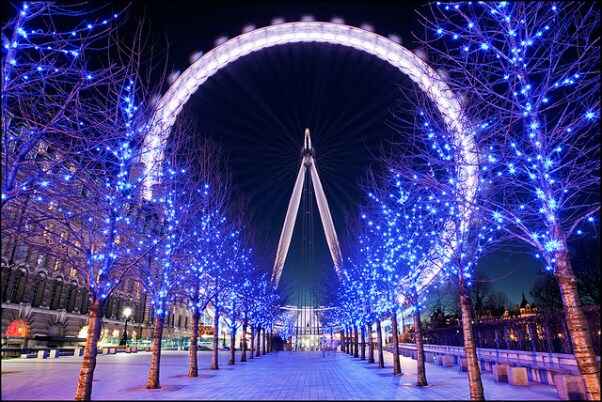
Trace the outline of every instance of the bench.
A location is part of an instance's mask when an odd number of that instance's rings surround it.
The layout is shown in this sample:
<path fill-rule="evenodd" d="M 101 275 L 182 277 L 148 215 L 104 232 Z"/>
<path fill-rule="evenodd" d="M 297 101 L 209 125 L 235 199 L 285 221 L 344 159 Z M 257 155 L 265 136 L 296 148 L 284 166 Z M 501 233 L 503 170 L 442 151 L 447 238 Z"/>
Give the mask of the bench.
<path fill-rule="evenodd" d="M 101 349 L 101 353 L 105 355 L 110 354 L 116 354 L 116 348 L 114 347 L 104 347 Z"/>
<path fill-rule="evenodd" d="M 514 366 L 516 367 L 508 367 L 507 376 L 508 383 L 511 385 L 527 386 L 529 383 L 527 371 L 527 367 Z"/>
<path fill-rule="evenodd" d="M 526 369 L 528 380 L 534 382 L 543 384 L 554 385 L 554 377 L 557 375 L 576 375 L 578 372 L 565 367 L 560 367 L 553 365 L 543 365 L 536 362 L 531 362 L 523 361 L 519 362 L 510 360 L 505 363 L 510 367 L 522 367 Z"/>
<path fill-rule="evenodd" d="M 574 375 L 561 374 L 554 376 L 554 384 L 558 393 L 560 399 L 565 400 L 586 400 L 585 386 L 581 377 Z"/>
<path fill-rule="evenodd" d="M 20 358 L 25 359 L 30 358 L 34 358 L 36 357 L 36 353 L 22 353 L 21 355 L 20 353 Z"/>
<path fill-rule="evenodd" d="M 509 359 L 504 359 L 499 362 L 492 356 L 480 356 L 479 359 L 481 371 L 491 371 L 495 379 L 496 375 L 494 372 L 496 365 L 506 365 L 508 369 L 511 368 L 525 368 L 527 375 L 527 381 L 543 384 L 554 385 L 554 376 L 562 374 L 571 375 L 577 374 L 575 371 L 565 367 L 559 367 L 553 364 L 543 364 L 537 361 L 532 361 Z M 499 382 L 505 382 L 501 377 Z M 503 375 L 503 371 L 497 375 Z M 506 370 L 507 376 L 510 375 Z"/>

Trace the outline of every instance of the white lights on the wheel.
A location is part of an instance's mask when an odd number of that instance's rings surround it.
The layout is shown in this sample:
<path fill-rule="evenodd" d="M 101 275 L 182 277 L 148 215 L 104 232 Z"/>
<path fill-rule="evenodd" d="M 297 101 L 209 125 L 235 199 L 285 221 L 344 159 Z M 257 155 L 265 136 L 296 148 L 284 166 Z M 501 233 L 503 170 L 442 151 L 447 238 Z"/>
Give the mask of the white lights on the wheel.
<path fill-rule="evenodd" d="M 228 64 L 250 53 L 268 47 L 296 42 L 320 42 L 348 46 L 371 54 L 389 63 L 411 78 L 425 92 L 440 111 L 445 123 L 454 135 L 454 141 L 459 147 L 461 155 L 456 158 L 465 162 L 459 167 L 459 176 L 466 179 L 464 188 L 467 204 L 471 203 L 475 195 L 478 176 L 478 160 L 472 133 L 463 130 L 463 125 L 460 104 L 439 74 L 413 53 L 395 41 L 369 31 L 334 22 L 306 22 L 280 23 L 246 32 L 235 38 L 227 40 L 200 57 L 183 73 L 179 76 L 160 100 L 158 110 L 151 120 L 150 132 L 145 141 L 142 161 L 146 168 L 144 197 L 150 198 L 152 185 L 159 180 L 155 168 L 163 159 L 163 147 L 178 114 L 193 93 L 211 76 Z M 427 286 L 440 270 L 443 262 L 432 264 L 432 269 L 425 270 L 420 280 L 419 288 Z M 467 208 L 465 214 L 465 227 L 468 223 L 471 211 Z M 452 239 L 453 228 L 441 235 Z"/>

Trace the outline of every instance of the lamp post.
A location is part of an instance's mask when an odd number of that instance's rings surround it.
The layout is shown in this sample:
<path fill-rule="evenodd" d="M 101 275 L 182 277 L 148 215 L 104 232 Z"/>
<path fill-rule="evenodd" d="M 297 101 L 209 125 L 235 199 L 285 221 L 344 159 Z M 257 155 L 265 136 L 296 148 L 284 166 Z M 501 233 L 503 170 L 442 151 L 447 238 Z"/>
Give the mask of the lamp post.
<path fill-rule="evenodd" d="M 127 344 L 127 325 L 129 320 L 132 313 L 132 309 L 129 307 L 125 307 L 123 310 L 122 314 L 125 319 L 125 322 L 123 334 L 120 341 L 120 345 L 122 346 L 126 346 Z"/>

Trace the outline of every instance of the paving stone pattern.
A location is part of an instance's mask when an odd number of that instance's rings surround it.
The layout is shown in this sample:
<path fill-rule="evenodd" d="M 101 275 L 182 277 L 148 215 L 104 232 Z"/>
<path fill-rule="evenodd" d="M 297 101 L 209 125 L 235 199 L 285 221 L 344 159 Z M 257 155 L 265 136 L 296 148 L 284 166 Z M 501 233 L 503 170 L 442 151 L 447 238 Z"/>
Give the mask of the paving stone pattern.
<path fill-rule="evenodd" d="M 289 400 L 293 399 L 312 400 L 365 400 L 369 399 L 388 400 L 433 400 L 468 399 L 467 376 L 454 368 L 444 368 L 427 363 L 427 375 L 430 385 L 422 388 L 415 386 L 415 361 L 402 357 L 403 376 L 393 376 L 389 356 L 385 360 L 387 367 L 382 369 L 342 353 L 330 353 L 326 358 L 315 352 L 275 352 L 235 366 L 227 366 L 228 353 L 220 353 L 221 369 L 209 370 L 210 352 L 199 352 L 199 378 L 187 378 L 186 373 L 187 352 L 164 352 L 161 362 L 161 390 L 146 390 L 144 386 L 150 358 L 150 353 L 99 356 L 94 379 L 93 399 L 162 399 L 217 400 L 221 399 L 260 400 Z M 64 357 L 57 360 L 10 359 L 2 361 L 2 399 L 12 400 L 73 399 L 81 358 Z M 495 383 L 490 375 L 484 375 L 484 386 L 487 399 L 514 400 L 558 400 L 554 387 L 544 385 L 533 385 L 522 387 Z"/>

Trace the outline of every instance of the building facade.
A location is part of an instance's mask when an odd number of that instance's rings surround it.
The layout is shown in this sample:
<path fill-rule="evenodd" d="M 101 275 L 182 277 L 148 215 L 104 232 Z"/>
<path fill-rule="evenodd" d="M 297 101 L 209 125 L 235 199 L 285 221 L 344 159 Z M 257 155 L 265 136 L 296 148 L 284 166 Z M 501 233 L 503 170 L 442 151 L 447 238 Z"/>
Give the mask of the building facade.
<path fill-rule="evenodd" d="M 4 346 L 32 348 L 70 346 L 86 336 L 89 301 L 87 288 L 82 287 L 76 271 L 62 269 L 61 264 L 49 256 L 42 255 L 26 244 L 18 242 L 11 236 L 2 236 L 1 283 L 2 317 L 1 322 L 2 342 Z M 151 305 L 139 282 L 127 278 L 120 289 L 109 297 L 104 313 L 101 343 L 114 344 L 123 335 L 125 320 L 123 312 L 126 307 L 130 307 L 132 314 L 128 321 L 128 339 L 150 339 L 153 316 Z M 167 339 L 181 339 L 190 337 L 191 318 L 189 311 L 180 303 L 172 308 L 166 320 L 164 335 Z"/>
<path fill-rule="evenodd" d="M 0 288 L 2 307 L 1 329 L 3 350 L 10 348 L 25 348 L 64 347 L 73 346 L 85 338 L 87 331 L 87 315 L 90 302 L 89 294 L 78 271 L 61 262 L 57 255 L 69 256 L 77 252 L 60 249 L 64 245 L 54 245 L 45 238 L 46 231 L 28 227 L 25 217 L 32 214 L 28 198 L 36 196 L 33 192 L 19 202 L 4 206 L 2 212 L 2 227 L 0 273 L 1 277 Z M 124 309 L 131 309 L 127 330 L 129 339 L 150 339 L 153 319 L 151 304 L 140 283 L 130 278 L 125 278 L 118 290 L 112 293 L 105 305 L 100 345 L 119 343 L 125 327 Z M 172 308 L 165 322 L 164 337 L 168 339 L 181 339 L 190 337 L 190 314 L 181 302 Z M 24 165 L 21 170 L 28 170 L 38 163 L 45 171 L 51 169 L 64 158 L 60 152 L 41 141 L 36 148 L 29 165 Z M 57 189 L 64 192 L 75 191 L 72 186 Z M 81 188 L 83 202 L 86 198 L 86 185 Z M 57 206 L 49 202 L 48 212 Z M 142 215 L 146 212 L 141 208 L 138 212 Z M 50 227 L 54 224 L 50 221 L 46 225 Z M 65 232 L 61 236 L 70 236 Z M 64 163 L 71 170 L 71 165 Z"/>

